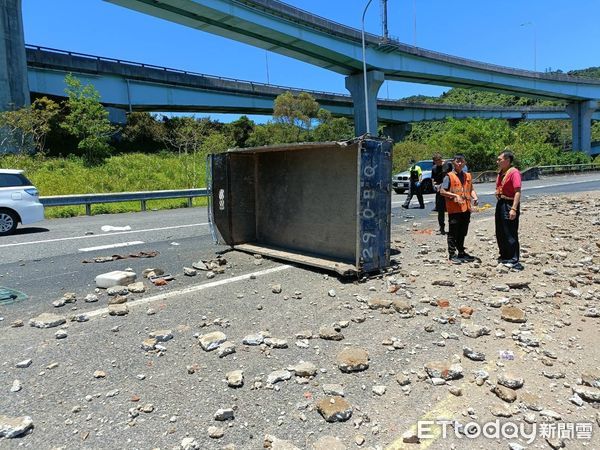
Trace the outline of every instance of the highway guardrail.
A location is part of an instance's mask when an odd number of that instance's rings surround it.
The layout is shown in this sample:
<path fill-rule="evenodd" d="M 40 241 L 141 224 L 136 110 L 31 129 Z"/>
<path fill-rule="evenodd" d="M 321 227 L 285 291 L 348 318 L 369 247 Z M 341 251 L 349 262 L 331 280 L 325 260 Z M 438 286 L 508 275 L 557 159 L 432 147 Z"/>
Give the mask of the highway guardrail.
<path fill-rule="evenodd" d="M 150 191 L 94 194 L 82 194 L 40 197 L 40 201 L 45 207 L 64 206 L 74 206 L 85 205 L 86 215 L 91 215 L 91 205 L 96 204 L 135 201 L 140 201 L 142 211 L 146 211 L 147 201 L 165 199 L 186 198 L 188 202 L 188 207 L 192 207 L 192 199 L 196 197 L 205 197 L 209 194 L 206 188 L 197 188 L 195 189 Z M 600 171 L 600 164 L 596 163 L 583 164 L 555 165 L 531 167 L 522 172 L 523 180 L 531 180 L 538 179 L 540 175 L 547 175 L 584 172 L 591 171 Z M 497 175 L 496 171 L 473 172 L 473 183 L 491 182 L 495 180 Z"/>
<path fill-rule="evenodd" d="M 72 206 L 85 205 L 86 215 L 91 215 L 91 204 L 123 202 L 134 201 L 140 201 L 142 211 L 146 211 L 146 201 L 153 200 L 183 198 L 187 198 L 188 202 L 188 207 L 192 207 L 192 199 L 196 197 L 204 197 L 208 195 L 206 188 L 199 188 L 195 189 L 175 190 L 150 191 L 92 194 L 83 194 L 40 197 L 40 201 L 45 207 L 64 206 Z"/>

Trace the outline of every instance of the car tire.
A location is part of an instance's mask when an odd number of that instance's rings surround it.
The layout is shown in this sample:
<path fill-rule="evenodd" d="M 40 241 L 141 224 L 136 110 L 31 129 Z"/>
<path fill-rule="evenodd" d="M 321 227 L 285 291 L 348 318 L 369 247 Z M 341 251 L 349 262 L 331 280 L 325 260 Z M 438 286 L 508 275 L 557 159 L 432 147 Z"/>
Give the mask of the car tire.
<path fill-rule="evenodd" d="M 18 216 L 14 211 L 6 209 L 0 209 L 0 236 L 4 236 L 8 235 L 13 234 L 17 227 L 18 223 Z"/>
<path fill-rule="evenodd" d="M 398 194 L 402 194 L 406 191 L 403 189 L 394 189 L 395 193 Z"/>

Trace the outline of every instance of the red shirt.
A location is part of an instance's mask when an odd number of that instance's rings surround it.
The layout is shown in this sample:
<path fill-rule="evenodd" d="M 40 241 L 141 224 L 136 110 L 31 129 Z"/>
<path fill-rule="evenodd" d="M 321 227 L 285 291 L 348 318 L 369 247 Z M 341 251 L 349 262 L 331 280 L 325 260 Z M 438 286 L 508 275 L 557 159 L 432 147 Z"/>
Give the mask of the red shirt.
<path fill-rule="evenodd" d="M 518 169 L 512 168 L 506 177 L 502 190 L 502 193 L 504 196 L 513 198 L 515 194 L 516 190 L 521 188 L 521 174 Z M 497 189 L 501 186 L 504 178 L 504 174 L 500 174 L 497 178 L 496 185 Z"/>

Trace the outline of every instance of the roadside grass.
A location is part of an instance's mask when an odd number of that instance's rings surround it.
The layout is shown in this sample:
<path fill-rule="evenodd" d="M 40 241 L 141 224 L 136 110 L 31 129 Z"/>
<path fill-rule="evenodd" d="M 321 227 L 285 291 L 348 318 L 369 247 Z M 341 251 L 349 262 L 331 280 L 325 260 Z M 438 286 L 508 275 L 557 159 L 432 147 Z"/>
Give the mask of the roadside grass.
<path fill-rule="evenodd" d="M 0 157 L 0 168 L 24 170 L 26 175 L 39 190 L 41 196 L 98 193 L 146 191 L 194 188 L 203 188 L 206 184 L 206 176 L 205 161 L 204 157 L 180 156 L 165 152 L 155 154 L 146 154 L 136 153 L 113 156 L 107 159 L 104 164 L 93 167 L 86 167 L 81 158 L 70 156 L 66 158 L 46 158 L 42 156 L 16 155 L 4 155 Z M 109 203 L 92 205 L 92 214 L 108 214 L 141 211 L 140 201 Z M 64 217 L 71 217 L 85 214 L 85 206 L 56 207 L 46 208 L 46 218 Z M 146 209 L 171 209 L 187 207 L 187 199 L 149 200 Z M 203 206 L 207 204 L 207 198 L 193 198 L 192 206 Z"/>

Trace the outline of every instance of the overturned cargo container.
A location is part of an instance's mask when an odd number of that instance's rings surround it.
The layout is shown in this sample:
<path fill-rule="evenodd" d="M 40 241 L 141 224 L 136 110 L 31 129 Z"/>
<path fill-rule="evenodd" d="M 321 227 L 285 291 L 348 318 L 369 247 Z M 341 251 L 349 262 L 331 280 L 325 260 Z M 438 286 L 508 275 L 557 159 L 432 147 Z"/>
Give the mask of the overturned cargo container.
<path fill-rule="evenodd" d="M 369 137 L 361 137 L 350 141 L 294 144 L 231 150 L 225 153 L 210 155 L 208 160 L 209 218 L 215 241 L 239 250 L 335 271 L 344 276 L 376 271 L 388 267 L 390 259 L 392 141 Z"/>

